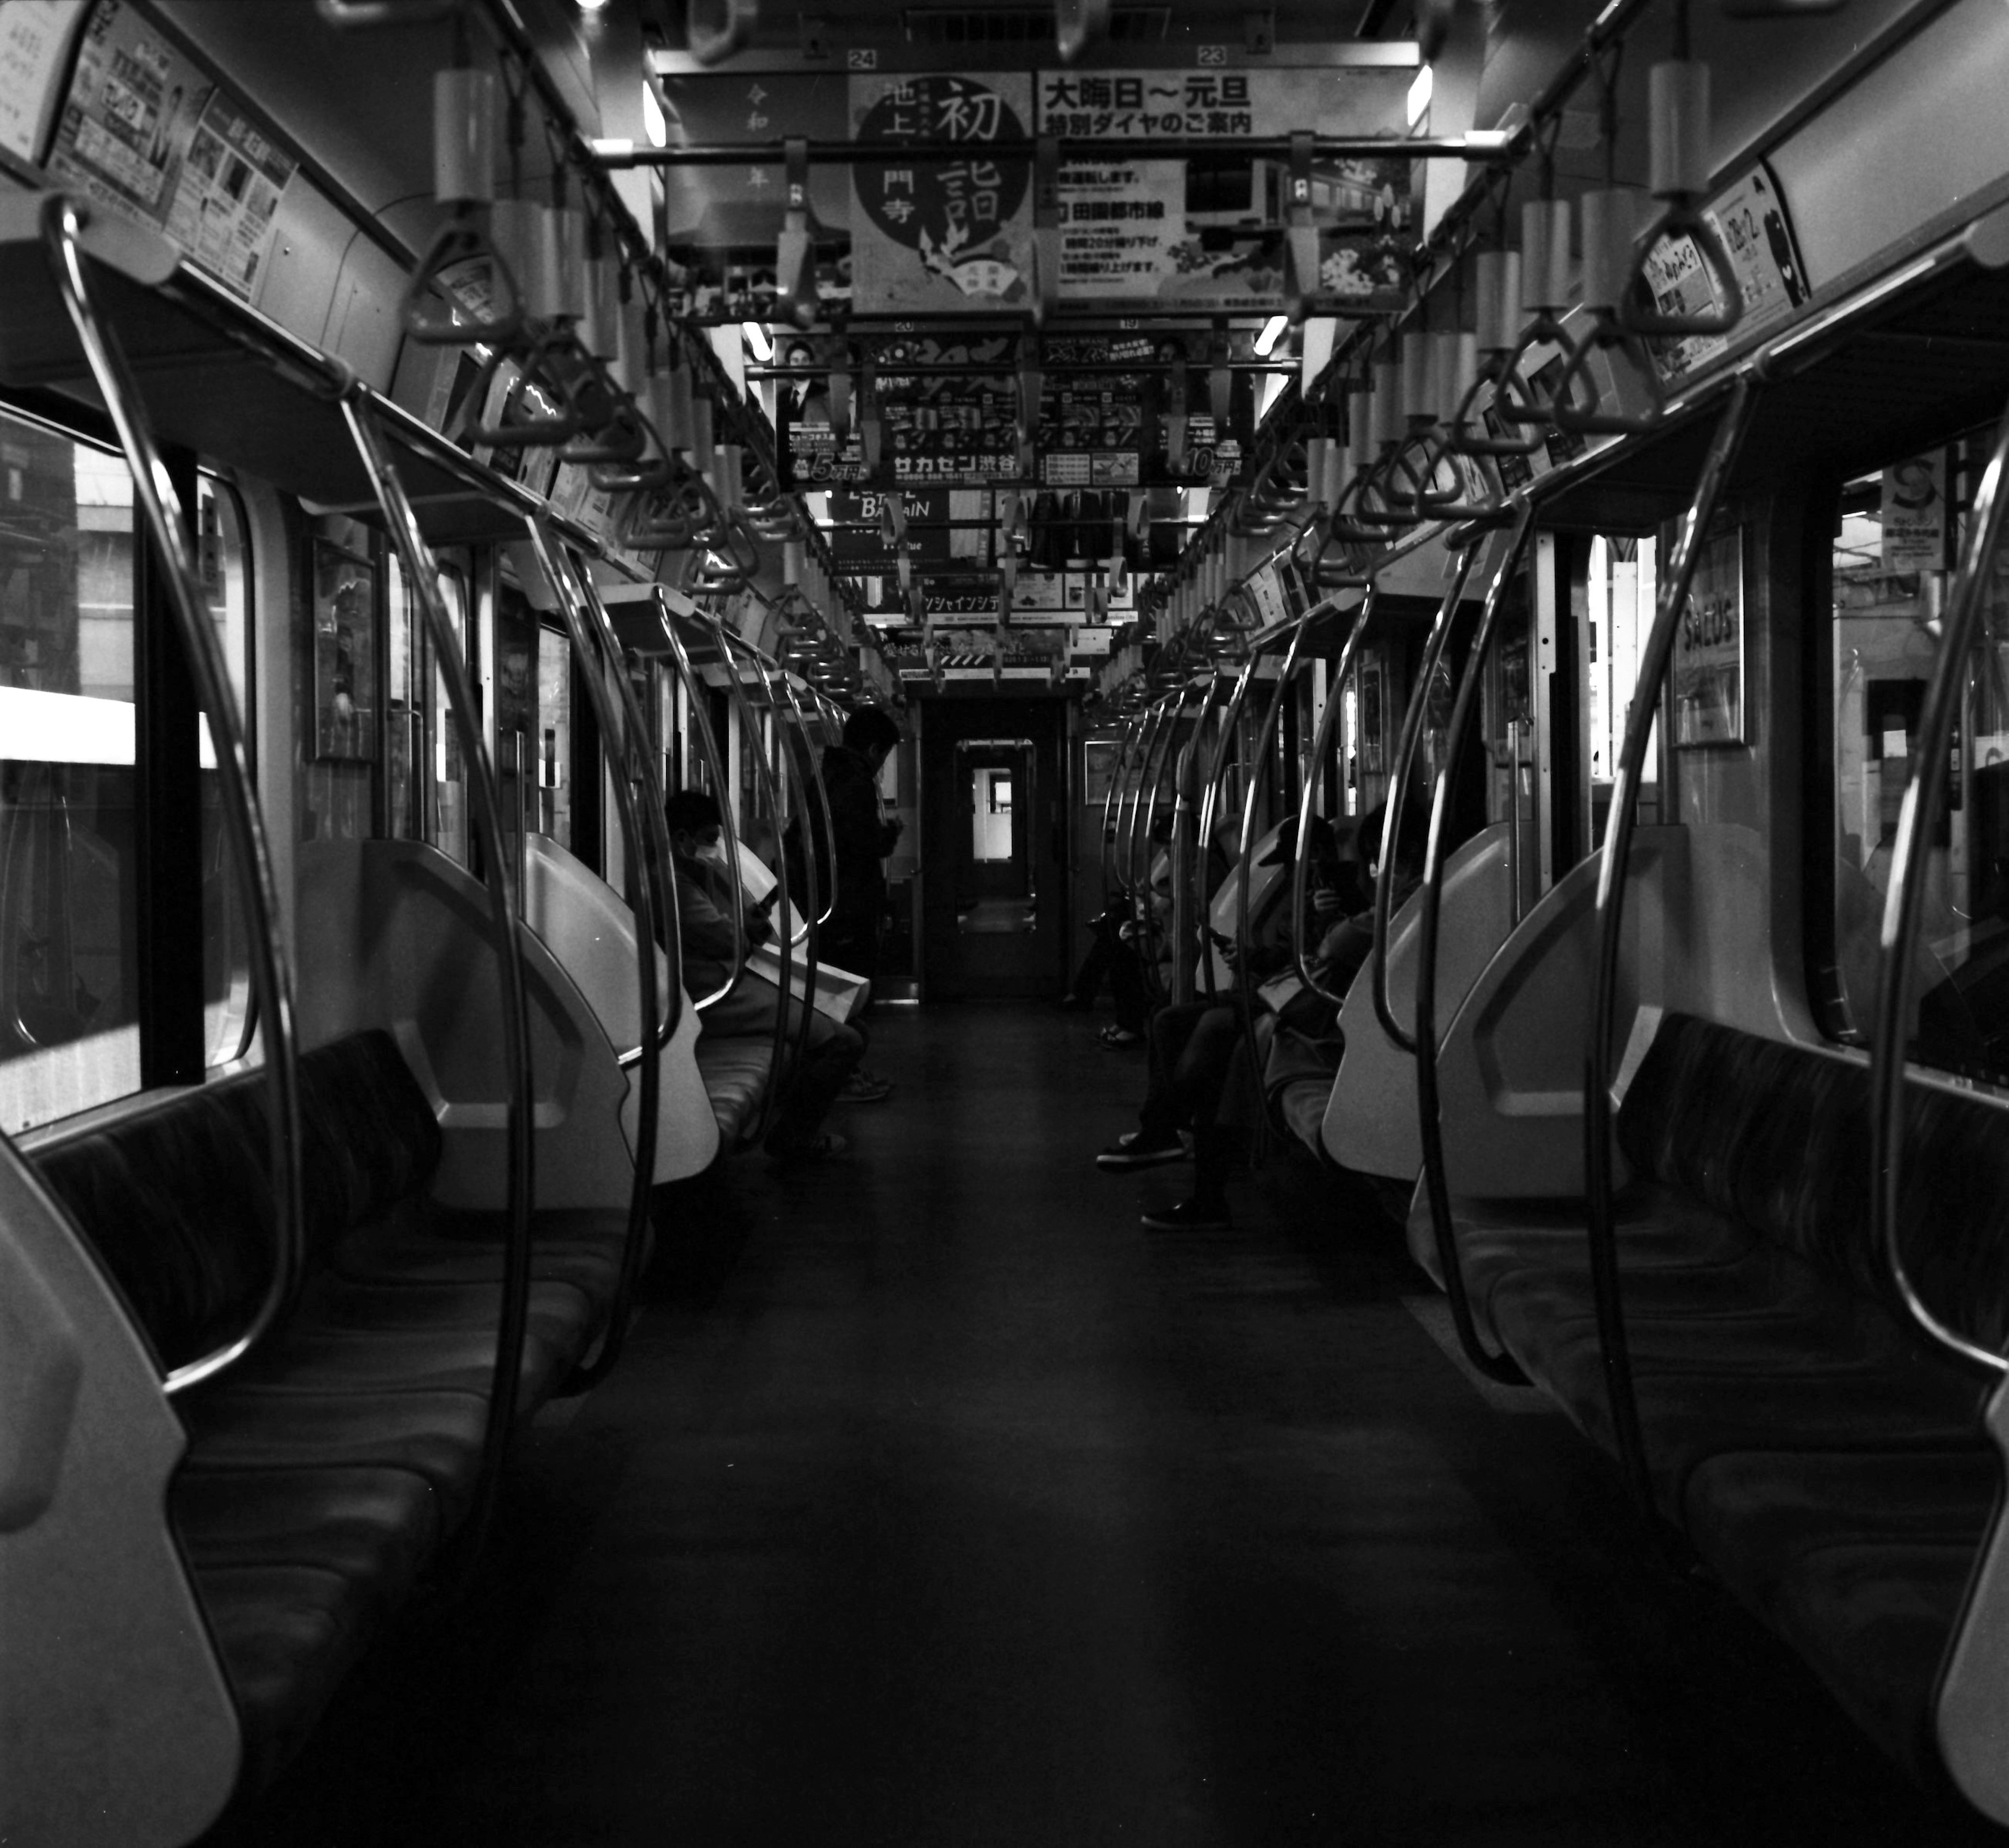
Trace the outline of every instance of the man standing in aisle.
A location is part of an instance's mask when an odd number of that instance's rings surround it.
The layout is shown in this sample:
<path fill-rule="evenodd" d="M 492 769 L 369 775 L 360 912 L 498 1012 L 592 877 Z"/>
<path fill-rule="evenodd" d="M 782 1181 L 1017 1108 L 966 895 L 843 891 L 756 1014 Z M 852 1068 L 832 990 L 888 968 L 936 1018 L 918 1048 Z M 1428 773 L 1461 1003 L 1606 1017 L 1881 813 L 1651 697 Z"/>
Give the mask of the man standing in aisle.
<path fill-rule="evenodd" d="M 823 785 L 829 805 L 830 834 L 835 855 L 834 894 L 829 920 L 819 936 L 819 953 L 823 961 L 875 980 L 888 891 L 883 862 L 899 840 L 901 823 L 881 818 L 877 784 L 884 764 L 901 738 L 898 724 L 883 708 L 865 706 L 848 716 L 838 744 L 826 747 L 822 760 Z M 846 1082 L 839 1100 L 857 1103 L 880 1101 L 891 1086 L 861 1067 Z M 819 831 L 811 830 L 820 862 L 824 844 Z"/>

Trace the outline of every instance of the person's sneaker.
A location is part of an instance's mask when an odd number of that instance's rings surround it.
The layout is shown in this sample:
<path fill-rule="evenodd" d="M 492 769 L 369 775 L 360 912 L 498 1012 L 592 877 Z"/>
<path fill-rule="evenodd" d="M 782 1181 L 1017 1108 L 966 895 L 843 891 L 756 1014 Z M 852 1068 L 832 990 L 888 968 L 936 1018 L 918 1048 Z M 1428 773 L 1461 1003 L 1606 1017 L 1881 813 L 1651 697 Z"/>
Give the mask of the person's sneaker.
<path fill-rule="evenodd" d="M 1225 1208 L 1209 1207 L 1196 1199 L 1189 1199 L 1167 1207 L 1150 1209 L 1142 1215 L 1142 1224 L 1147 1228 L 1161 1230 L 1210 1231 L 1231 1230 L 1231 1221 Z"/>
<path fill-rule="evenodd" d="M 847 1075 L 834 1100 L 838 1103 L 866 1103 L 882 1101 L 890 1096 L 894 1088 L 891 1082 L 861 1067 Z"/>
<path fill-rule="evenodd" d="M 1069 990 L 1059 998 L 1057 1005 L 1061 1011 L 1084 1011 L 1090 1009 L 1091 1004 L 1080 995 Z"/>
<path fill-rule="evenodd" d="M 1097 1156 L 1097 1166 L 1106 1172 L 1125 1172 L 1189 1159 L 1189 1152 L 1183 1142 L 1175 1137 L 1168 1142 L 1145 1143 L 1142 1130 L 1128 1132 Z"/>
<path fill-rule="evenodd" d="M 1129 1029 L 1113 1025 L 1103 1029 L 1097 1036 L 1100 1043 L 1105 1046 L 1114 1050 L 1131 1050 L 1143 1044 L 1143 1036 Z"/>
<path fill-rule="evenodd" d="M 788 1165 L 821 1161 L 844 1155 L 850 1145 L 846 1138 L 827 1130 L 820 1133 L 805 1143 L 786 1148 L 768 1147 L 766 1152 L 775 1163 Z"/>

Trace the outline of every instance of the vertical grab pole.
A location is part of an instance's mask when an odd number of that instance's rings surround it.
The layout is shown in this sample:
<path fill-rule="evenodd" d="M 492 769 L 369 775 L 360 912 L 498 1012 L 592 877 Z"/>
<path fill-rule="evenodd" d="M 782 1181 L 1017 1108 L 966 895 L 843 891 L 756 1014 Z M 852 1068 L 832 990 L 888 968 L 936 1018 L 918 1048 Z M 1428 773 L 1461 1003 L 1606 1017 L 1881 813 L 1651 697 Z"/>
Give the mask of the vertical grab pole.
<path fill-rule="evenodd" d="M 801 735 L 810 768 L 810 781 L 804 784 L 799 774 L 797 780 L 806 804 L 813 785 L 821 823 L 819 831 L 824 838 L 827 862 L 831 870 L 828 893 L 823 893 L 820 873 L 808 868 L 811 901 L 805 913 L 806 917 L 814 912 L 813 922 L 818 928 L 827 923 L 834 912 L 836 889 L 834 833 L 820 759 L 813 749 L 809 720 L 785 666 L 777 664 L 775 671 Z"/>
<path fill-rule="evenodd" d="M 1643 649 L 1609 808 L 1596 898 L 1599 938 L 1589 1034 L 1586 1051 L 1585 1116 L 1587 1234 L 1597 1320 L 1614 1433 L 1627 1486 L 1642 1513 L 1652 1511 L 1652 1491 L 1632 1375 L 1624 1320 L 1612 1213 L 1611 1110 L 1608 1074 L 1620 953 L 1624 888 L 1635 814 L 1639 781 L 1667 669 L 1706 533 L 1742 445 L 1756 394 L 1748 372 L 1736 374 L 1679 535 L 1652 628 Z"/>
<path fill-rule="evenodd" d="M 735 827 L 724 765 L 703 691 L 703 684 L 677 628 L 677 614 L 659 602 L 658 611 L 673 667 L 683 689 L 699 746 L 718 791 L 723 834 L 728 847 L 728 865 L 735 919 L 744 913 L 744 897 Z M 745 958 L 743 933 L 735 932 L 735 955 L 725 982 L 708 996 L 693 998 L 693 1004 L 700 1014 L 723 999 L 733 989 L 744 971 Z M 669 887 L 675 893 L 674 860 L 668 862 Z M 667 827 L 664 836 L 667 851 Z"/>
<path fill-rule="evenodd" d="M 569 562 L 554 543 L 541 517 L 528 516 L 526 528 L 544 572 L 558 596 L 573 652 L 600 733 L 602 751 L 612 777 L 625 851 L 635 869 L 633 908 L 637 940 L 639 1032 L 634 1057 L 639 1065 L 639 1111 L 627 1225 L 619 1273 L 600 1350 L 590 1364 L 577 1368 L 569 1384 L 582 1390 L 611 1372 L 625 1343 L 635 1286 L 640 1276 L 648 1233 L 650 1192 L 654 1180 L 661 1087 L 659 1024 L 668 1014 L 658 989 L 654 901 L 650 887 L 649 844 L 643 833 L 630 770 L 631 731 L 608 689 L 606 667 Z"/>
<path fill-rule="evenodd" d="M 278 936 L 278 909 L 268 840 L 251 777 L 243 729 L 220 644 L 204 604 L 186 535 L 182 507 L 154 440 L 140 392 L 116 337 L 97 312 L 79 246 L 82 208 L 65 195 L 55 194 L 41 207 L 41 231 L 59 295 L 112 420 L 133 481 L 136 504 L 163 564 L 177 627 L 213 741 L 227 834 L 237 863 L 257 1026 L 266 1047 L 270 1173 L 275 1216 L 272 1272 L 248 1326 L 214 1351 L 168 1372 L 163 1389 L 172 1396 L 217 1375 L 246 1354 L 289 1306 L 303 1270 L 305 1236 L 299 1149 L 296 1028 L 290 973 Z"/>
<path fill-rule="evenodd" d="M 1343 691 L 1372 621 L 1378 593 L 1378 582 L 1369 579 L 1358 615 L 1345 640 L 1330 681 L 1328 695 L 1314 738 L 1301 792 L 1293 858 L 1292 915 L 1302 917 L 1305 905 L 1309 836 L 1316 809 L 1316 794 L 1318 779 L 1343 706 Z M 1336 1008 L 1344 1005 L 1346 995 L 1327 990 L 1318 979 L 1305 945 L 1300 941 L 1296 947 L 1297 971 L 1308 989 Z"/>
<path fill-rule="evenodd" d="M 1239 742 L 1237 729 L 1241 712 L 1261 658 L 1260 652 L 1252 647 L 1228 703 L 1210 757 L 1199 812 L 1192 891 L 1197 916 L 1203 921 L 1210 915 L 1204 883 L 1221 781 L 1225 770 L 1230 742 Z M 1210 1001 L 1217 997 L 1211 938 L 1200 952 L 1207 998 Z M 1229 875 L 1246 882 L 1248 869 L 1238 864 Z M 1245 778 L 1249 775 L 1249 766 L 1244 766 Z"/>
<path fill-rule="evenodd" d="M 1444 755 L 1434 777 L 1421 891 L 1416 1015 L 1417 1096 L 1426 1189 L 1436 1248 L 1461 1347 L 1470 1363 L 1486 1377 L 1501 1383 L 1525 1384 L 1526 1377 L 1509 1356 L 1488 1353 L 1479 1342 L 1465 1284 L 1452 1223 L 1440 1116 L 1436 1021 L 1437 960 L 1444 866 L 1444 838 L 1451 789 L 1498 618 L 1532 526 L 1533 503 L 1524 500 L 1485 601 L 1453 707 Z"/>
<path fill-rule="evenodd" d="M 438 570 L 411 503 L 383 448 L 359 388 L 353 381 L 341 397 L 344 416 L 427 625 L 437 666 L 446 681 L 450 710 L 466 766 L 476 836 L 480 841 L 497 942 L 502 1028 L 510 1100 L 507 1117 L 507 1231 L 496 1359 L 485 1432 L 482 1478 L 466 1523 L 470 1551 L 478 1549 L 493 1516 L 505 1451 L 514 1420 L 527 1322 L 531 1258 L 530 1222 L 534 1187 L 532 1069 L 523 958 L 494 779 L 452 618 L 439 592 Z"/>
<path fill-rule="evenodd" d="M 1251 755 L 1251 770 L 1245 779 L 1238 838 L 1237 862 L 1243 871 L 1237 890 L 1235 933 L 1239 972 L 1248 969 L 1251 947 L 1249 940 L 1250 856 L 1253 846 L 1254 820 L 1261 770 L 1267 762 L 1270 745 L 1296 673 L 1313 612 L 1308 610 L 1295 627 Z M 1245 996 L 1241 1018 L 1253 1078 L 1260 1092 L 1262 1079 L 1261 1060 L 1256 1034 L 1252 997 Z M 1292 913 L 1286 921 L 1294 944 L 1300 944 L 1304 936 L 1301 913 Z"/>
<path fill-rule="evenodd" d="M 1944 795 L 1954 728 L 1959 715 L 1968 654 L 1990 588 L 1990 570 L 2009 505 L 2003 476 L 2009 464 L 2009 409 L 1998 427 L 1990 458 L 1975 488 L 1956 579 L 1948 600 L 1939 654 L 1922 711 L 1910 775 L 1902 797 L 1880 933 L 1881 963 L 1870 1057 L 1871 1237 L 1910 1316 L 1929 1338 L 1999 1380 L 2009 1371 L 2003 1357 L 1974 1343 L 1947 1325 L 1919 1295 L 1904 1258 L 1901 1234 L 1906 1030 L 1915 989 L 1915 951 L 1922 926 L 1929 825 Z"/>
<path fill-rule="evenodd" d="M 1387 1036 L 1402 1051 L 1414 1054 L 1418 1042 L 1394 1017 L 1388 991 L 1387 952 L 1394 866 L 1401 833 L 1401 814 L 1407 800 L 1408 767 L 1421 735 L 1432 681 L 1440 660 L 1481 541 L 1466 545 L 1426 642 L 1391 770 L 1375 886 L 1370 991 L 1376 1014 Z"/>

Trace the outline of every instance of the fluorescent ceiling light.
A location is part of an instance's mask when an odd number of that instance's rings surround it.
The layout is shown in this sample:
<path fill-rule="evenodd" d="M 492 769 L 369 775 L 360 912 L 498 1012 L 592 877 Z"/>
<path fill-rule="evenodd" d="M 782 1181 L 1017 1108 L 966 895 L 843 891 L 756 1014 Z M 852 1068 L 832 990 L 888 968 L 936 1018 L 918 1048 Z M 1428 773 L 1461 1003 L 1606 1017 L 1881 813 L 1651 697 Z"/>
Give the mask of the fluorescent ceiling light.
<path fill-rule="evenodd" d="M 1420 68 L 1407 94 L 1407 122 L 1412 129 L 1421 122 L 1429 108 L 1432 99 L 1433 84 L 1432 67 L 1426 64 Z"/>
<path fill-rule="evenodd" d="M 1288 327 L 1288 319 L 1284 314 L 1277 314 L 1270 318 L 1255 340 L 1253 351 L 1259 356 L 1268 356 Z"/>
<path fill-rule="evenodd" d="M 774 350 L 773 342 L 766 327 L 760 324 L 749 321 L 741 324 L 742 336 L 748 350 L 756 361 L 764 364 L 772 361 Z"/>

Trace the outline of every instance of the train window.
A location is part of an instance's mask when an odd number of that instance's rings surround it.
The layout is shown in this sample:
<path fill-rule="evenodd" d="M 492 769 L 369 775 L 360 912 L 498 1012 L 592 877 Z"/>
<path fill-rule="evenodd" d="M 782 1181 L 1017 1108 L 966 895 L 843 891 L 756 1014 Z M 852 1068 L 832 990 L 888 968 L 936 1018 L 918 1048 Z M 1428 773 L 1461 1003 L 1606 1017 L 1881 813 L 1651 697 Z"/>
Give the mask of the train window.
<path fill-rule="evenodd" d="M 141 1082 L 137 982 L 139 831 L 145 819 L 136 812 L 135 539 L 130 479 L 122 459 L 55 430 L 10 416 L 0 418 L 0 1128 L 16 1131 L 133 1092 Z M 225 841 L 207 727 L 200 734 L 204 1040 L 211 1065 L 242 1056 L 249 1039 L 248 968 Z M 240 703 L 248 682 L 250 618 L 246 526 L 234 493 L 204 476 L 197 502 L 199 568 Z"/>
<path fill-rule="evenodd" d="M 1583 589 L 1591 705 L 1589 743 L 1593 840 L 1601 839 L 1613 782 L 1638 678 L 1640 639 L 1652 625 L 1656 594 L 1656 547 L 1653 537 L 1610 537 L 1593 536 L 1588 547 Z M 1657 807 L 1658 739 L 1651 738 L 1641 771 L 1641 803 L 1650 815 Z M 1525 644 L 1521 665 L 1525 676 Z"/>
<path fill-rule="evenodd" d="M 1878 978 L 1880 920 L 1910 756 L 1975 477 L 1986 462 L 1988 433 L 1979 430 L 1844 484 L 1836 512 L 1833 556 L 1833 783 L 1835 806 L 1830 975 L 1823 997 L 1834 1036 L 1861 1043 L 1868 1037 Z M 1985 1078 L 2009 1079 L 2009 570 L 1998 557 L 1968 673 L 1945 805 L 1930 820 L 1919 1003 L 1912 1025 L 1913 1057 Z"/>
<path fill-rule="evenodd" d="M 531 742 L 537 791 L 536 829 L 569 849 L 572 848 L 569 768 L 571 759 L 571 653 L 568 637 L 561 631 L 540 627 L 537 637 L 535 728 Z"/>
<path fill-rule="evenodd" d="M 388 594 L 388 703 L 390 715 L 384 746 L 390 834 L 395 837 L 425 838 L 462 865 L 469 864 L 466 806 L 460 749 L 452 725 L 445 680 L 428 642 L 420 613 L 395 555 L 387 560 Z M 442 562 L 438 579 L 441 594 L 462 648 L 463 661 L 468 661 L 469 599 L 466 575 L 457 565 Z M 431 761 L 430 786 L 411 787 L 409 765 L 423 759 L 429 742 Z M 430 681 L 430 706 L 420 707 L 413 689 L 425 687 Z"/>

